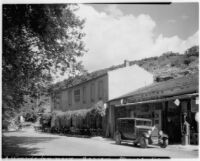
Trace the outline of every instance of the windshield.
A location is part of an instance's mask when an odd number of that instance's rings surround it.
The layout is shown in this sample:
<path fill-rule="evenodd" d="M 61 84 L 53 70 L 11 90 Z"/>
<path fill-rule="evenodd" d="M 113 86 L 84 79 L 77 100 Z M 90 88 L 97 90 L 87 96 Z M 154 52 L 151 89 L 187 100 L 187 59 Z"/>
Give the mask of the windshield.
<path fill-rule="evenodd" d="M 152 126 L 152 122 L 151 121 L 141 120 L 136 120 L 136 126 Z"/>

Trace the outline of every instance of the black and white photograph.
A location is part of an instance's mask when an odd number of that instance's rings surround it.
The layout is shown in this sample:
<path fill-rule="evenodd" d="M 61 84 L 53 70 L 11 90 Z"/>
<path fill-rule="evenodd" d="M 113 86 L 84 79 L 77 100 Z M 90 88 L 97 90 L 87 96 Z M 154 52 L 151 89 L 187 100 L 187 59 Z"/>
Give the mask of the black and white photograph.
<path fill-rule="evenodd" d="M 199 159 L 199 1 L 179 1 L 105 1 L 74 1 L 58 1 L 24 1 L 20 3 L 13 1 L 3 0 L 1 4 L 1 36 L 2 40 L 1 57 L 1 103 L 2 107 L 1 114 L 1 158 L 28 158 L 104 159 Z"/>

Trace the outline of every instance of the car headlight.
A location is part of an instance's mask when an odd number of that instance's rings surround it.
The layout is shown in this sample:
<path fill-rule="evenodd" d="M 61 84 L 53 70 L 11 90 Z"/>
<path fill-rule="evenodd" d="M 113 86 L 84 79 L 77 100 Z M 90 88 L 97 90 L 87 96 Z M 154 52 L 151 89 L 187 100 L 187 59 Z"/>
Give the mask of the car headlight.
<path fill-rule="evenodd" d="M 163 135 L 163 131 L 161 129 L 159 132 L 160 137 L 161 136 Z"/>
<path fill-rule="evenodd" d="M 151 135 L 151 130 L 148 130 L 148 134 Z"/>

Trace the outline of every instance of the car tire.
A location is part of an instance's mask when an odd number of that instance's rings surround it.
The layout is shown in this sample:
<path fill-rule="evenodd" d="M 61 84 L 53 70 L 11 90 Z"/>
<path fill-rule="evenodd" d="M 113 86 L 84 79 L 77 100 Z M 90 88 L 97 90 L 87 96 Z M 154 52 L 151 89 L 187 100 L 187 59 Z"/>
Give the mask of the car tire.
<path fill-rule="evenodd" d="M 115 137 L 116 144 L 120 145 L 121 143 L 121 134 L 118 132 L 116 132 Z"/>
<path fill-rule="evenodd" d="M 140 147 L 143 148 L 147 148 L 148 146 L 148 139 L 144 137 L 141 137 L 140 140 Z"/>
<path fill-rule="evenodd" d="M 168 145 L 168 138 L 163 138 L 162 143 L 160 143 L 160 147 L 162 148 L 166 148 Z"/>
<path fill-rule="evenodd" d="M 137 142 L 133 142 L 133 146 L 136 147 L 138 146 L 138 143 Z"/>

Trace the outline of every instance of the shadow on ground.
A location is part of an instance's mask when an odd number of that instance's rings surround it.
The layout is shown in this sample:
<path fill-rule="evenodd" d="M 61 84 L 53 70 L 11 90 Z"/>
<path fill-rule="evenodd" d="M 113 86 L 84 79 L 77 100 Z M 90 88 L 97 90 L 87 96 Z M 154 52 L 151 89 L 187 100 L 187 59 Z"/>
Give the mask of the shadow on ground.
<path fill-rule="evenodd" d="M 133 147 L 136 148 L 147 149 L 156 148 L 154 147 L 149 145 L 147 148 L 142 148 L 138 145 L 135 145 L 126 143 L 122 143 L 119 145 L 115 143 L 111 143 L 111 144 L 121 146 Z"/>
<path fill-rule="evenodd" d="M 41 150 L 38 148 L 33 148 L 32 145 L 37 143 L 46 142 L 57 138 L 55 137 L 33 137 L 15 136 L 2 136 L 2 156 L 3 158 L 10 157 L 17 157 L 30 156 L 35 154 L 39 152 Z M 25 145 L 26 145 L 26 147 L 22 147 Z"/>

